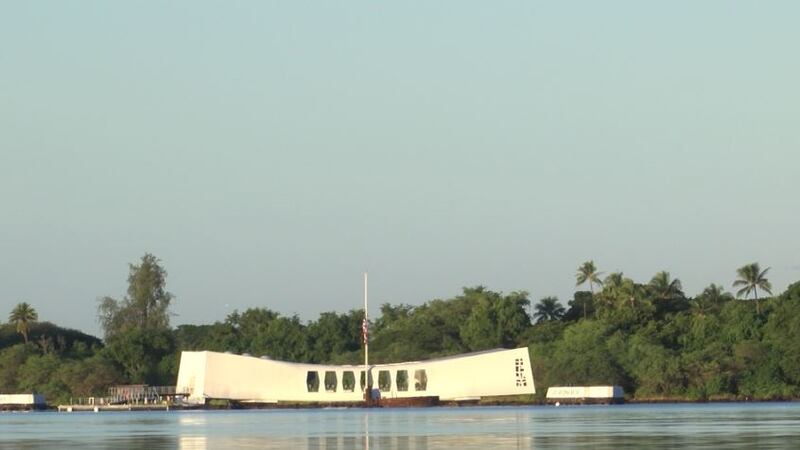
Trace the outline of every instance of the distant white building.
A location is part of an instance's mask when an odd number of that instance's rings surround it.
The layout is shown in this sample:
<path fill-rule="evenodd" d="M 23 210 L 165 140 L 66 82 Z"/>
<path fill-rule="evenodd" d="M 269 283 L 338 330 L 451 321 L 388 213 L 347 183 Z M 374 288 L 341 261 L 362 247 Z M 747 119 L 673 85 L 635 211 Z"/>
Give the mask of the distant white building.
<path fill-rule="evenodd" d="M 624 394 L 622 386 L 559 386 L 548 388 L 546 398 L 548 403 L 622 403 L 624 400 Z"/>
<path fill-rule="evenodd" d="M 0 410 L 31 409 L 41 409 L 46 408 L 46 402 L 44 396 L 37 394 L 0 394 Z"/>
<path fill-rule="evenodd" d="M 183 351 L 181 357 L 176 392 L 186 394 L 186 401 L 201 405 L 208 399 L 224 399 L 257 403 L 300 402 L 320 402 L 327 403 L 360 402 L 364 400 L 365 367 L 356 365 L 325 365 L 292 363 L 256 357 L 206 351 Z M 535 393 L 534 382 L 527 348 L 500 349 L 429 360 L 389 364 L 369 365 L 373 389 L 378 389 L 382 398 L 436 397 L 444 401 L 476 400 L 483 397 Z"/>

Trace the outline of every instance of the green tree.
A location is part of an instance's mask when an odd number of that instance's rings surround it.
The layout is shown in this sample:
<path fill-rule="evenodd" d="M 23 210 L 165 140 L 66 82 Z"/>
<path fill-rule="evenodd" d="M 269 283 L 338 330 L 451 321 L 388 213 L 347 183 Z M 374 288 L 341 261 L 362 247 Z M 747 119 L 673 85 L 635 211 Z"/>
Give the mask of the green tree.
<path fill-rule="evenodd" d="M 603 289 L 599 294 L 599 298 L 598 300 L 599 306 L 602 306 L 604 310 L 608 310 L 618 306 L 619 300 L 618 302 L 619 292 L 623 289 L 626 280 L 622 272 L 614 272 L 606 276 L 603 282 Z"/>
<path fill-rule="evenodd" d="M 237 311 L 229 315 L 224 325 L 219 323 L 202 328 L 183 325 L 178 328 L 179 342 L 184 342 L 188 339 L 204 342 L 211 336 L 214 340 L 213 347 L 289 361 L 304 361 L 307 356 L 329 358 L 335 356 L 340 352 L 331 347 L 334 343 L 325 336 L 317 342 L 322 348 L 319 355 L 308 355 L 307 329 L 296 315 L 291 317 L 282 317 L 277 313 L 265 308 L 249 308 L 241 314 Z M 343 325 L 339 331 L 346 334 L 348 325 Z M 338 314 L 332 312 L 334 321 L 342 319 Z M 192 348 L 197 348 L 197 343 L 188 343 Z M 209 344 L 199 346 L 209 348 Z M 327 315 L 325 320 L 332 320 Z M 195 333 L 194 338 L 188 333 Z M 197 335 L 198 331 L 205 334 Z M 321 331 L 315 328 L 314 332 Z"/>
<path fill-rule="evenodd" d="M 554 321 L 559 320 L 565 315 L 565 309 L 559 302 L 557 297 L 549 296 L 541 299 L 535 306 L 534 318 L 536 319 L 536 323 L 541 323 L 547 321 Z"/>
<path fill-rule="evenodd" d="M 646 286 L 636 283 L 632 279 L 625 277 L 622 272 L 615 272 L 610 274 L 605 278 L 602 291 L 598 293 L 598 303 L 601 307 L 599 317 L 626 327 L 648 317 L 652 309 Z"/>
<path fill-rule="evenodd" d="M 530 303 L 527 292 L 521 291 L 506 295 L 480 288 L 471 291 L 465 289 L 465 294 L 470 295 L 475 301 L 474 306 L 469 316 L 460 329 L 460 337 L 470 350 L 483 350 L 491 348 L 515 346 L 523 332 L 530 326 L 530 319 L 526 311 L 527 307 Z"/>
<path fill-rule="evenodd" d="M 502 342 L 502 338 L 497 322 L 496 312 L 490 299 L 485 297 L 479 299 L 477 304 L 469 317 L 462 327 L 460 335 L 466 345 L 473 351 L 484 350 L 501 346 Z"/>
<path fill-rule="evenodd" d="M 374 322 L 373 332 L 377 332 L 380 330 L 391 328 L 395 323 L 400 323 L 404 320 L 408 319 L 413 312 L 414 308 L 410 305 L 405 304 L 393 305 L 385 303 L 380 306 L 380 315 Z"/>
<path fill-rule="evenodd" d="M 603 272 L 598 272 L 593 261 L 591 260 L 583 263 L 578 269 L 576 275 L 576 286 L 579 286 L 588 282 L 592 296 L 594 296 L 594 292 L 593 288 L 596 283 L 600 287 L 602 283 L 600 277 Z M 584 303 L 583 315 L 585 319 L 587 316 L 587 311 Z"/>
<path fill-rule="evenodd" d="M 649 335 L 650 330 L 644 329 L 632 336 L 626 346 L 624 365 L 634 381 L 636 395 L 645 397 L 671 395 L 682 395 L 685 387 L 679 356 L 676 352 L 662 346 Z"/>
<path fill-rule="evenodd" d="M 4 349 L 0 353 L 0 392 L 6 393 L 11 392 L 18 392 L 20 388 L 19 383 L 20 380 L 19 373 L 27 358 L 36 353 L 35 351 L 36 347 L 32 344 L 24 344 L 20 343 Z"/>
<path fill-rule="evenodd" d="M 604 283 L 599 279 L 603 272 L 598 272 L 593 261 L 584 262 L 578 269 L 576 275 L 576 286 L 579 286 L 585 283 L 588 283 L 590 288 L 590 292 L 594 293 L 593 288 L 594 284 L 601 285 Z"/>
<path fill-rule="evenodd" d="M 494 303 L 494 307 L 497 320 L 497 325 L 500 329 L 501 343 L 503 347 L 508 348 L 516 346 L 520 337 L 531 324 L 529 316 L 527 312 L 530 302 L 527 291 L 516 291 L 509 294 L 500 296 Z"/>
<path fill-rule="evenodd" d="M 611 353 L 607 343 L 608 327 L 600 321 L 581 321 L 568 327 L 564 332 L 563 337 L 556 345 L 553 355 L 551 372 L 548 377 L 549 382 L 562 383 L 566 385 L 619 384 L 625 384 L 625 374 Z"/>
<path fill-rule="evenodd" d="M 307 354 L 308 343 L 306 338 L 305 327 L 301 324 L 298 315 L 290 317 L 279 317 L 269 322 L 266 328 L 261 329 L 254 340 L 254 344 L 251 350 L 251 354 L 256 354 L 280 360 L 295 361 L 303 361 Z M 351 348 L 350 352 L 359 350 Z"/>
<path fill-rule="evenodd" d="M 604 287 L 614 289 L 618 289 L 622 287 L 625 279 L 623 272 L 612 272 L 604 279 L 603 283 Z"/>
<path fill-rule="evenodd" d="M 795 302 L 800 303 L 800 282 L 796 282 L 789 285 L 784 293 L 780 297 L 781 302 Z"/>
<path fill-rule="evenodd" d="M 169 317 L 168 308 L 173 296 L 166 289 L 166 279 L 167 273 L 165 269 L 159 265 L 160 261 L 154 255 L 147 253 L 142 257 L 140 265 L 131 264 L 128 279 L 128 297 L 140 326 L 144 328 L 167 328 L 169 324 Z"/>
<path fill-rule="evenodd" d="M 656 274 L 651 280 L 648 285 L 648 289 L 654 298 L 657 310 L 662 313 L 667 312 L 673 312 L 682 309 L 685 305 L 685 296 L 682 289 L 682 285 L 679 279 L 671 279 L 669 272 L 661 271 Z"/>
<path fill-rule="evenodd" d="M 592 314 L 596 314 L 596 309 L 593 294 L 588 291 L 577 291 L 573 294 L 573 298 L 567 302 L 568 308 L 563 318 L 564 320 L 573 321 L 580 319 L 581 317 L 585 318 Z"/>
<path fill-rule="evenodd" d="M 702 293 L 697 296 L 690 301 L 691 308 L 694 313 L 700 316 L 704 316 L 719 312 L 723 304 L 733 299 L 732 295 L 729 293 L 724 291 L 722 287 L 713 283 L 704 289 Z"/>
<path fill-rule="evenodd" d="M 72 396 L 77 397 L 106 396 L 108 391 L 108 387 L 115 384 L 123 384 L 125 380 L 114 364 L 102 354 L 98 353 L 92 356 L 68 362 L 60 366 L 57 374 L 59 381 L 67 387 Z"/>
<path fill-rule="evenodd" d="M 61 382 L 57 376 L 57 372 L 62 363 L 61 359 L 57 356 L 52 354 L 37 355 L 30 355 L 20 369 L 19 374 L 19 383 L 20 389 L 24 392 L 32 392 L 44 394 L 45 398 L 51 401 L 67 401 L 69 396 L 68 387 Z"/>
<path fill-rule="evenodd" d="M 800 303 L 795 296 L 794 300 L 791 295 L 800 292 L 800 283 L 795 283 L 789 287 L 781 297 L 781 301 L 777 302 L 769 315 L 768 321 L 763 328 L 763 341 L 769 343 L 772 351 L 779 360 L 780 370 L 787 382 L 793 384 L 800 395 Z"/>
<path fill-rule="evenodd" d="M 278 313 L 266 308 L 249 308 L 241 313 L 235 311 L 226 318 L 226 322 L 232 325 L 235 329 L 235 333 L 237 340 L 235 347 L 228 350 L 235 350 L 238 352 L 245 352 L 254 354 L 263 352 L 263 349 L 255 349 L 255 341 L 257 337 L 262 331 L 268 327 L 270 323 L 278 318 Z"/>
<path fill-rule="evenodd" d="M 130 264 L 129 269 L 127 296 L 121 301 L 108 297 L 101 298 L 98 308 L 98 319 L 103 327 L 106 338 L 134 329 L 147 329 L 156 330 L 169 328 L 169 306 L 173 297 L 166 289 L 166 280 L 167 272 L 160 264 L 160 260 L 151 254 L 147 253 L 141 258 L 140 265 Z"/>
<path fill-rule="evenodd" d="M 22 335 L 25 343 L 28 343 L 28 335 L 30 327 L 30 323 L 34 322 L 38 320 L 38 314 L 35 309 L 25 302 L 23 302 L 16 305 L 9 315 L 9 322 L 15 324 L 17 332 Z"/>
<path fill-rule="evenodd" d="M 669 300 L 679 296 L 683 296 L 682 285 L 679 279 L 671 279 L 670 272 L 662 271 L 654 275 L 649 284 L 652 294 L 659 300 Z"/>
<path fill-rule="evenodd" d="M 165 385 L 174 383 L 174 376 L 171 372 L 170 364 L 175 352 L 175 342 L 173 333 L 168 330 L 155 330 L 133 329 L 114 336 L 109 342 L 105 350 L 106 355 L 123 369 L 128 381 L 139 384 L 143 383 L 157 385 Z"/>
<path fill-rule="evenodd" d="M 414 308 L 397 314 L 396 308 L 387 308 L 390 316 L 384 320 L 383 314 L 375 319 L 375 326 L 370 328 L 371 335 L 370 346 L 370 361 L 393 362 L 405 360 L 414 360 L 460 353 L 468 350 L 461 335 L 461 329 L 471 313 L 481 288 L 465 288 L 463 295 L 447 300 L 436 299 Z"/>
<path fill-rule="evenodd" d="M 317 321 L 309 323 L 307 328 L 309 347 L 309 358 L 311 362 L 322 363 L 331 362 L 334 356 L 359 351 L 361 347 L 360 328 L 360 322 L 363 318 L 363 311 L 352 310 L 349 314 L 339 314 L 335 312 L 325 312 L 321 314 Z"/>
<path fill-rule="evenodd" d="M 741 267 L 737 271 L 738 278 L 733 283 L 733 287 L 744 286 L 736 293 L 737 297 L 745 296 L 746 297 L 753 293 L 756 304 L 756 308 L 757 314 L 760 314 L 760 309 L 758 293 L 759 288 L 771 295 L 771 291 L 772 287 L 765 275 L 770 269 L 769 267 L 761 271 L 759 264 L 755 262 Z"/>

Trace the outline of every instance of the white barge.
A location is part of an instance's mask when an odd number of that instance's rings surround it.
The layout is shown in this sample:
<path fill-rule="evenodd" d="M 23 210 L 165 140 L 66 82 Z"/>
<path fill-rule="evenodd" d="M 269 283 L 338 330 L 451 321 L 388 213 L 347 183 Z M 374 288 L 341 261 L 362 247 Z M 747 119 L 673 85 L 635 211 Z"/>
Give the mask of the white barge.
<path fill-rule="evenodd" d="M 618 386 L 559 386 L 559 387 L 549 387 L 546 396 L 547 403 L 554 404 L 621 404 L 624 400 L 624 393 L 622 387 Z"/>
<path fill-rule="evenodd" d="M 44 396 L 37 394 L 0 394 L 0 410 L 39 410 L 46 409 L 47 405 Z"/>

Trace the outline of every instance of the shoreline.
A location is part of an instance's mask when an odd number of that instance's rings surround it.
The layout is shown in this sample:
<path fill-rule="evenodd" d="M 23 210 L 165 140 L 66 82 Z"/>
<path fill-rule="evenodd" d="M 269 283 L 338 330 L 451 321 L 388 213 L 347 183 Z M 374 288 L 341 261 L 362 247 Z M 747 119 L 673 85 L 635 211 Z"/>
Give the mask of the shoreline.
<path fill-rule="evenodd" d="M 228 402 L 202 406 L 172 405 L 109 405 L 96 407 L 87 405 L 65 405 L 49 406 L 45 409 L 36 409 L 5 411 L 0 412 L 35 412 L 39 411 L 62 412 L 131 412 L 200 410 L 207 411 L 230 410 L 254 410 L 345 409 L 403 409 L 407 406 L 373 407 L 358 404 L 336 403 L 289 403 L 241 404 L 234 402 Z M 634 398 L 625 400 L 621 405 L 628 404 L 656 405 L 661 404 L 691 404 L 754 403 L 795 403 L 800 402 L 800 398 L 782 399 L 731 399 L 727 398 L 703 400 L 680 398 Z M 527 406 L 555 406 L 542 401 L 485 400 L 473 402 L 441 402 L 440 404 L 424 406 L 424 408 L 437 408 L 441 407 L 458 408 L 483 407 Z M 569 406 L 587 406 L 596 404 L 569 403 L 560 405 L 560 407 Z M 610 403 L 600 403 L 609 406 L 618 406 Z"/>

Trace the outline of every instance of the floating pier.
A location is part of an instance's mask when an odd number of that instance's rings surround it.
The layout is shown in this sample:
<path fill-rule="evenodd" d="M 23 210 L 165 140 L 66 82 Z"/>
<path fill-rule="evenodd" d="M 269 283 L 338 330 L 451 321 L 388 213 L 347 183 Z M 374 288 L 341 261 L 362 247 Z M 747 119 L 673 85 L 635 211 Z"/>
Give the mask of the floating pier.
<path fill-rule="evenodd" d="M 124 385 L 109 387 L 109 395 L 105 397 L 88 397 L 71 399 L 69 404 L 58 405 L 58 412 L 90 412 L 113 411 L 167 411 L 175 409 L 187 409 L 182 401 L 184 394 L 176 392 L 175 386 Z"/>
<path fill-rule="evenodd" d="M 182 409 L 182 408 L 174 405 L 164 404 L 148 404 L 128 405 L 124 404 L 116 405 L 98 405 L 76 404 L 71 404 L 67 405 L 58 405 L 58 412 L 95 412 L 118 411 L 167 411 L 175 409 Z"/>

